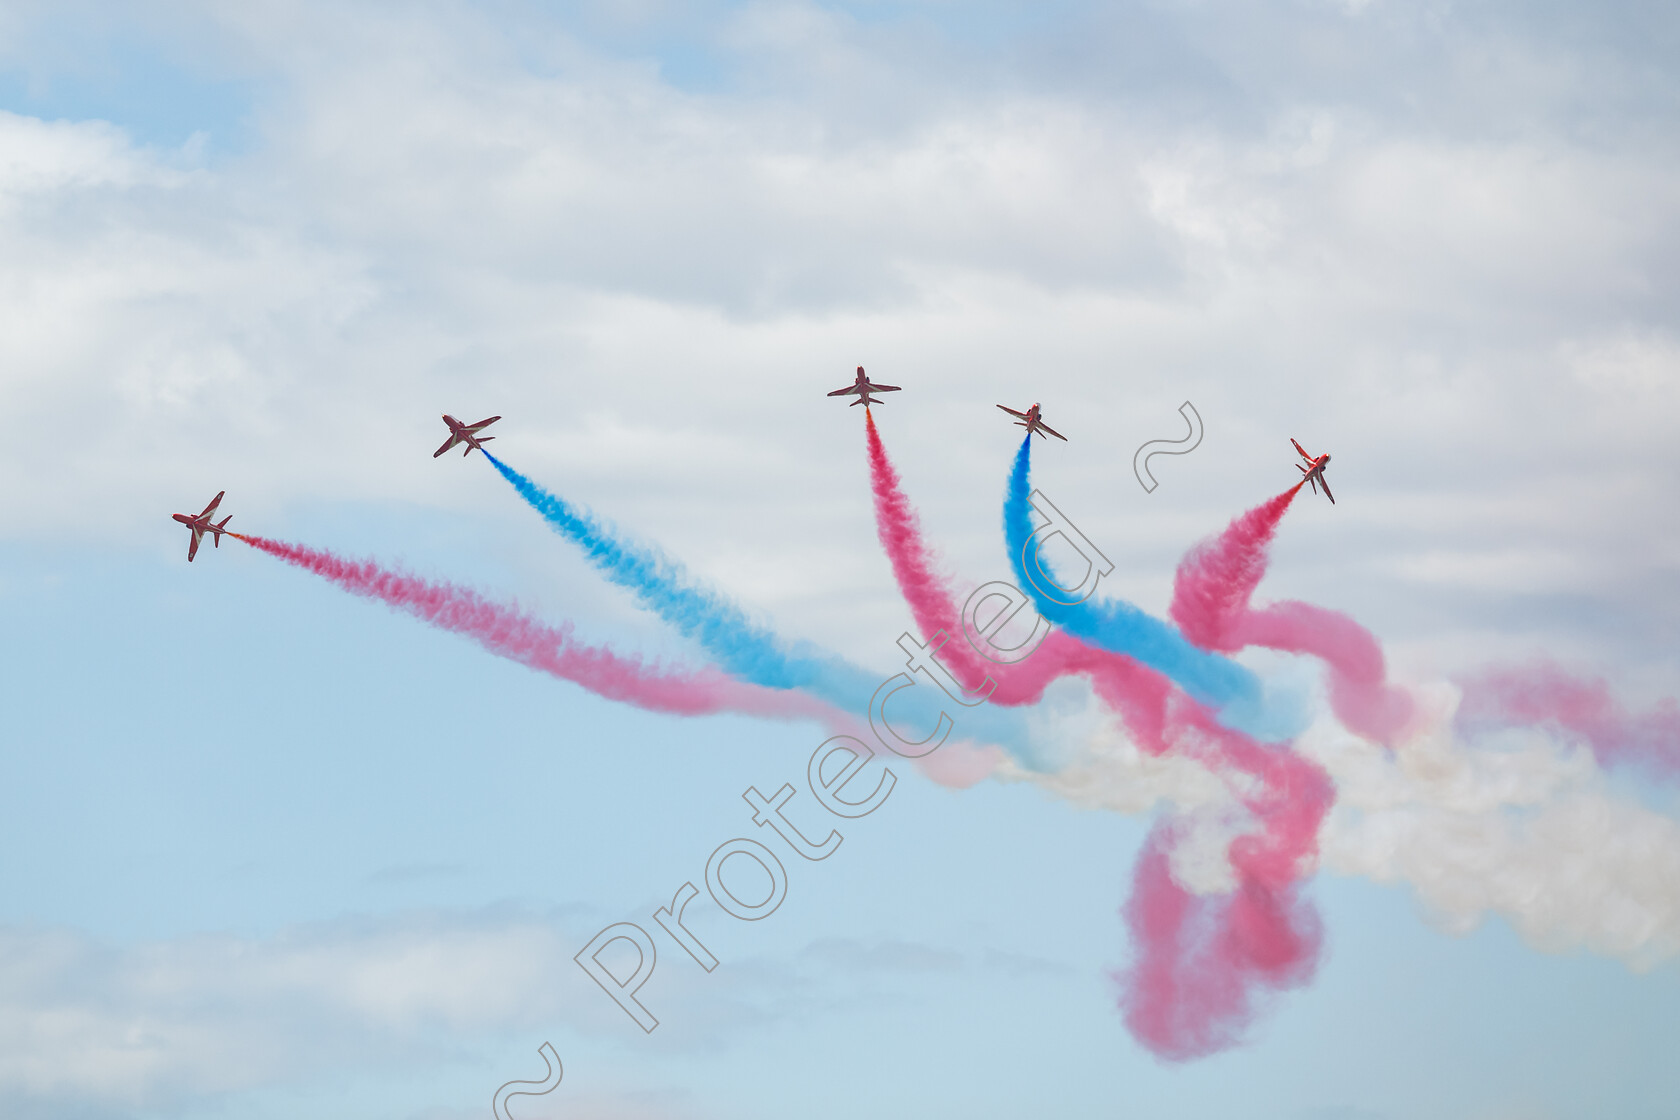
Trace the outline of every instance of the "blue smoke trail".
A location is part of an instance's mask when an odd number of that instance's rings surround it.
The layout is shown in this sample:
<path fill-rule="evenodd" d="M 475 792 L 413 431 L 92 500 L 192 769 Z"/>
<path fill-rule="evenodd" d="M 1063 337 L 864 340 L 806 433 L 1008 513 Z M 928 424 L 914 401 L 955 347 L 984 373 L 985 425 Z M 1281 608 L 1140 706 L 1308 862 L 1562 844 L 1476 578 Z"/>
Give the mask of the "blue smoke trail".
<path fill-rule="evenodd" d="M 1298 730 L 1301 712 L 1263 705 L 1260 679 L 1248 668 L 1225 657 L 1196 648 L 1174 627 L 1122 600 L 1086 601 L 1070 605 L 1048 598 L 1028 574 L 1024 553 L 1035 528 L 1029 504 L 1031 432 L 1016 454 L 1006 493 L 1003 516 L 1006 546 L 1020 589 L 1031 595 L 1041 615 L 1091 645 L 1128 656 L 1165 674 L 1191 697 L 1217 710 L 1222 723 L 1265 739 L 1289 738 Z"/>
<path fill-rule="evenodd" d="M 582 548 L 587 558 L 613 582 L 634 592 L 655 613 L 702 646 L 730 674 L 769 687 L 788 689 L 809 687 L 828 666 L 812 658 L 789 657 L 774 636 L 753 624 L 739 609 L 714 594 L 688 585 L 681 566 L 654 550 L 634 547 L 618 539 L 599 521 L 542 488 L 486 451 L 485 456 L 522 496 L 556 531 Z"/>
<path fill-rule="evenodd" d="M 645 606 L 703 648 L 728 674 L 766 687 L 801 690 L 855 714 L 866 717 L 880 677 L 835 656 L 790 647 L 772 633 L 753 623 L 740 609 L 714 592 L 694 585 L 681 565 L 654 549 L 625 542 L 593 516 L 550 493 L 485 450 L 485 457 L 556 532 L 581 547 L 585 555 L 610 581 L 631 591 Z M 984 738 L 1011 748 L 1026 741 L 1024 724 L 1016 713 L 985 707 L 950 711 L 962 737 Z M 923 722 L 912 713 L 900 717 L 908 730 Z"/>

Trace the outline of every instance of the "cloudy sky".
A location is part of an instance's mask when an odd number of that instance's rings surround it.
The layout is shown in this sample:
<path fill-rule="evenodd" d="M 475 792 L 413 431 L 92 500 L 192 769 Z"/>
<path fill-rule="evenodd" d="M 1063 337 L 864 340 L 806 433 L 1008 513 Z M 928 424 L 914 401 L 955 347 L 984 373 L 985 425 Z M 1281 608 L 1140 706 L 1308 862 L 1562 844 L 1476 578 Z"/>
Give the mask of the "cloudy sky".
<path fill-rule="evenodd" d="M 1680 16 L 1657 4 L 1564 2 L 742 3 L 0 2 L 0 703 L 0 1113 L 29 1119 L 488 1118 L 498 1085 L 543 1078 L 545 1041 L 566 1063 L 560 1088 L 513 1103 L 519 1120 L 902 1116 L 1233 1117 L 1320 1120 L 1660 1118 L 1680 1099 L 1680 798 L 1658 772 L 1607 768 L 1555 727 L 1470 742 L 1451 731 L 1456 679 L 1485 665 L 1548 658 L 1642 711 L 1680 694 L 1680 303 Z M 1239 1045 L 1193 1062 L 1160 1062 L 1125 1029 L 1111 976 L 1133 951 L 1118 912 L 1151 820 L 1197 801 L 1208 775 L 1137 754 L 1069 681 L 1027 716 L 1044 754 L 957 791 L 904 766 L 882 811 L 847 823 L 833 859 L 789 865 L 786 903 L 765 922 L 736 922 L 702 895 L 689 914 L 721 964 L 708 974 L 665 939 L 643 998 L 661 1026 L 645 1034 L 570 959 L 605 925 L 648 920 L 727 838 L 753 833 L 742 790 L 802 783 L 817 722 L 652 715 L 538 674 L 230 542 L 187 563 L 177 513 L 225 491 L 233 528 L 387 562 L 513 601 L 588 641 L 698 667 L 707 657 L 595 572 L 477 457 L 433 459 L 442 414 L 502 417 L 493 450 L 539 482 L 669 555 L 769 629 L 890 676 L 910 617 L 876 538 L 859 412 L 824 398 L 858 367 L 903 389 L 875 414 L 930 539 L 960 586 L 1008 577 L 997 512 L 1016 434 L 994 406 L 1037 402 L 1069 442 L 1037 447 L 1034 478 L 1117 565 L 1103 592 L 1163 615 L 1184 550 L 1293 481 L 1291 437 L 1333 455 L 1337 504 L 1299 499 L 1282 525 L 1260 599 L 1302 599 L 1349 614 L 1381 638 L 1393 675 L 1445 716 L 1397 757 L 1316 713 L 1298 747 L 1330 771 L 1338 789 L 1309 891 L 1326 931 L 1317 977 L 1265 1003 Z M 1184 400 L 1206 424 L 1193 453 L 1153 460 L 1153 493 L 1131 473 L 1140 443 L 1184 436 Z M 1251 664 L 1312 693 L 1316 667 L 1276 655 Z"/>

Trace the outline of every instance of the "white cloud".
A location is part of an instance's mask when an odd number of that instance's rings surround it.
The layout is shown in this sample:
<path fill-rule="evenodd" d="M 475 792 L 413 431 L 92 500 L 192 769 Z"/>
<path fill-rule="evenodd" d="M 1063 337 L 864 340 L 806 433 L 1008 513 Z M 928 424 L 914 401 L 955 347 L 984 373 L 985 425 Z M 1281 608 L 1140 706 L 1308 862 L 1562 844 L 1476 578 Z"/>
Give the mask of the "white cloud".
<path fill-rule="evenodd" d="M 552 924 L 532 918 L 510 920 L 468 915 L 411 915 L 372 922 L 300 927 L 264 941 L 216 934 L 115 948 L 65 930 L 0 928 L 0 1097 L 140 1105 L 251 1088 L 282 1078 L 358 1060 L 376 1063 L 436 1053 L 439 1041 L 457 1041 L 472 1034 L 533 1027 L 562 1015 L 562 994 L 573 989 L 572 937 Z"/>
<path fill-rule="evenodd" d="M 103 121 L 49 122 L 0 110 L 0 202 L 9 211 L 47 194 L 98 187 L 179 186 L 187 179 L 183 173 L 172 173 L 145 154 L 135 150 L 121 130 Z"/>

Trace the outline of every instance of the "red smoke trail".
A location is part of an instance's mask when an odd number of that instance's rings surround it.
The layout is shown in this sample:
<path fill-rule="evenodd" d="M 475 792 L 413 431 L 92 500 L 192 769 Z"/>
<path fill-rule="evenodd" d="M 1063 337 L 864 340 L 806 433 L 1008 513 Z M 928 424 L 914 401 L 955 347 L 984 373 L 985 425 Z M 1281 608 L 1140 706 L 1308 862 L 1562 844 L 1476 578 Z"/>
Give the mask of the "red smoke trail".
<path fill-rule="evenodd" d="M 1606 767 L 1629 764 L 1641 765 L 1663 778 L 1680 777 L 1680 707 L 1673 698 L 1664 698 L 1653 711 L 1632 714 L 1614 699 L 1605 680 L 1576 678 L 1555 664 L 1542 661 L 1523 666 L 1491 668 L 1459 681 L 1464 693 L 1454 721 L 1466 732 L 1530 724 L 1550 725 L 1588 744 L 1598 761 Z"/>
<path fill-rule="evenodd" d="M 1269 548 L 1282 516 L 1302 486 L 1298 485 L 1237 517 L 1219 536 L 1196 546 L 1179 565 L 1169 615 L 1189 640 L 1201 647 L 1230 653 L 1250 645 L 1318 656 L 1328 666 L 1331 707 L 1345 727 L 1386 744 L 1406 725 L 1415 708 L 1405 691 L 1387 684 L 1384 658 L 1377 640 L 1348 616 L 1303 602 L 1285 601 L 1254 609 L 1250 599 L 1266 570 Z"/>
<path fill-rule="evenodd" d="M 1219 537 L 1196 545 L 1179 564 L 1169 615 L 1188 639 L 1203 648 L 1231 651 L 1242 647 L 1234 634 L 1249 608 L 1250 599 L 1267 569 L 1269 547 L 1284 514 L 1302 486 L 1297 485 L 1237 517 Z"/>
<path fill-rule="evenodd" d="M 1287 751 L 1270 749 L 1217 723 L 1209 711 L 1177 690 L 1166 676 L 1119 654 L 1087 646 L 1059 630 L 1051 633 L 1025 662 L 998 666 L 974 653 L 963 637 L 958 607 L 947 581 L 940 576 L 871 416 L 866 424 L 878 532 L 902 591 L 925 638 L 942 629 L 953 636 L 939 656 L 958 679 L 971 688 L 990 674 L 999 684 L 990 699 L 1010 705 L 1035 702 L 1051 680 L 1071 672 L 1087 675 L 1100 699 L 1123 718 L 1133 738 L 1150 754 L 1176 750 L 1198 759 L 1224 779 L 1257 825 L 1232 842 L 1227 853 L 1239 885 L 1227 895 L 1198 897 L 1173 879 L 1168 860 L 1182 827 L 1168 821 L 1157 827 L 1135 870 L 1133 894 L 1122 912 L 1138 948 L 1135 966 L 1115 979 L 1121 984 L 1120 1006 L 1132 1034 L 1157 1055 L 1174 1061 L 1201 1057 L 1236 1043 L 1252 1020 L 1256 992 L 1302 986 L 1316 970 L 1321 943 L 1320 921 L 1310 903 L 1299 897 L 1299 883 L 1314 867 L 1319 826 L 1332 801 L 1332 784 L 1322 767 Z"/>
<path fill-rule="evenodd" d="M 1177 881 L 1170 871 L 1170 853 L 1182 826 L 1168 819 L 1155 827 L 1134 870 L 1133 894 L 1121 911 L 1138 948 L 1133 967 L 1114 976 L 1122 988 L 1119 1004 L 1130 1031 L 1160 1057 L 1179 1062 L 1204 1056 L 1237 1043 L 1256 1013 L 1255 994 L 1303 986 L 1315 974 L 1322 944 L 1322 926 L 1315 910 L 1299 893 L 1300 882 L 1311 873 L 1316 858 L 1318 829 L 1333 800 L 1333 785 L 1322 767 L 1293 753 L 1269 749 L 1211 720 L 1200 706 L 1185 700 L 1174 714 L 1183 720 L 1178 747 L 1222 774 L 1261 827 L 1232 841 L 1227 853 L 1238 884 L 1231 893 L 1198 897 Z"/>
<path fill-rule="evenodd" d="M 570 624 L 552 627 L 511 606 L 494 603 L 472 590 L 384 569 L 372 561 L 350 561 L 321 550 L 229 532 L 255 548 L 322 577 L 359 596 L 376 599 L 436 627 L 468 636 L 493 653 L 581 686 L 601 696 L 649 710 L 684 715 L 730 712 L 785 719 L 814 718 L 836 729 L 855 730 L 852 719 L 807 696 L 741 683 L 710 667 L 694 671 L 668 671 L 574 640 Z"/>
<path fill-rule="evenodd" d="M 866 429 L 878 534 L 894 571 L 895 578 L 925 641 L 941 630 L 952 637 L 940 651 L 939 659 L 966 688 L 975 689 L 988 675 L 997 683 L 989 701 L 1010 706 L 1036 703 L 1051 682 L 1070 673 L 1090 676 L 1100 696 L 1122 715 L 1135 739 L 1154 754 L 1165 748 L 1161 739 L 1163 704 L 1172 687 L 1165 677 L 1125 656 L 1091 647 L 1060 631 L 1052 631 L 1029 657 L 1015 664 L 999 665 L 973 651 L 963 633 L 960 610 L 947 580 L 936 573 L 933 555 L 922 537 L 917 514 L 904 492 L 871 416 L 867 416 Z"/>

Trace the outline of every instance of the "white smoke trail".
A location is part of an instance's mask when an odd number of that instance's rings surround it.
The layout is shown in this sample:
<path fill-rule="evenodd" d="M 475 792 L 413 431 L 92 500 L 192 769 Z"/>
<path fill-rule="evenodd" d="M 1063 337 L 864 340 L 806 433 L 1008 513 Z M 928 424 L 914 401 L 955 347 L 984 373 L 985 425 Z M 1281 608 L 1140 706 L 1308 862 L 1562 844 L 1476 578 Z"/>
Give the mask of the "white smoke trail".
<path fill-rule="evenodd" d="M 1320 866 L 1335 873 L 1410 885 L 1432 919 L 1446 932 L 1468 933 L 1490 914 L 1503 915 L 1536 950 L 1559 952 L 1579 947 L 1618 958 L 1640 971 L 1680 954 L 1680 822 L 1615 792 L 1587 749 L 1533 728 L 1463 743 L 1451 728 L 1460 693 L 1451 684 L 1415 688 L 1425 717 L 1396 751 L 1361 739 L 1325 715 L 1297 740 L 1297 749 L 1326 767 L 1336 783 L 1337 800 L 1320 833 Z M 1185 814 L 1189 828 L 1172 864 L 1177 879 L 1202 894 L 1232 885 L 1224 848 L 1246 822 L 1219 779 L 1191 759 L 1148 757 L 1106 721 L 1091 732 L 1084 755 L 1055 773 L 1036 773 L 1007 762 L 996 771 L 1000 779 L 1029 781 L 1078 805 L 1137 815 L 1162 802 Z"/>
<path fill-rule="evenodd" d="M 1337 782 L 1338 799 L 1321 835 L 1324 866 L 1339 873 L 1410 883 L 1430 913 L 1450 932 L 1469 932 L 1490 912 L 1505 916 L 1534 948 L 1554 953 L 1578 947 L 1618 957 L 1640 971 L 1680 953 L 1680 823 L 1612 791 L 1589 750 L 1534 729 L 1508 733 L 1469 745 L 1455 739 L 1450 726 L 1459 695 L 1450 684 L 1419 691 L 1432 716 L 1425 728 L 1392 754 L 1332 726 L 1317 725 L 1301 742 L 1301 750 L 1326 765 Z"/>

